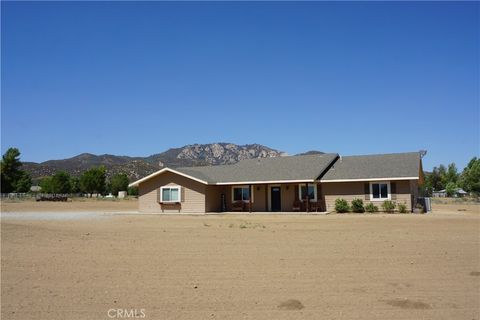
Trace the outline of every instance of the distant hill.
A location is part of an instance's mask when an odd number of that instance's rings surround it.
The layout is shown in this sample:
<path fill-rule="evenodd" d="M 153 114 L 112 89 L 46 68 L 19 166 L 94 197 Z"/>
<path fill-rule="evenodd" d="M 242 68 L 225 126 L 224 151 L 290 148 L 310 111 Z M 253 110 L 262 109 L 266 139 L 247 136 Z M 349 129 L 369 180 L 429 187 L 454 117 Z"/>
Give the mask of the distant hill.
<path fill-rule="evenodd" d="M 309 155 L 320 154 L 324 154 L 324 152 L 314 150 L 310 150 L 312 151 L 308 151 L 303 153 L 296 154 L 299 155 Z"/>
<path fill-rule="evenodd" d="M 108 154 L 98 155 L 84 153 L 71 158 L 59 160 L 51 160 L 40 163 L 28 162 L 24 163 L 23 169 L 30 173 L 35 182 L 44 177 L 49 176 L 54 174 L 58 171 L 63 170 L 73 175 L 77 176 L 93 166 L 98 166 L 102 165 L 106 167 L 108 176 L 122 172 L 127 174 L 131 180 L 135 180 L 154 172 L 166 166 L 171 167 L 213 165 L 232 164 L 244 159 L 261 158 L 283 156 L 287 153 L 258 144 L 238 145 L 230 143 L 213 143 L 211 144 L 198 144 L 188 145 L 178 148 L 172 148 L 164 152 L 144 157 L 136 157 L 109 155 Z M 305 154 L 322 153 L 317 151 L 310 151 Z"/>

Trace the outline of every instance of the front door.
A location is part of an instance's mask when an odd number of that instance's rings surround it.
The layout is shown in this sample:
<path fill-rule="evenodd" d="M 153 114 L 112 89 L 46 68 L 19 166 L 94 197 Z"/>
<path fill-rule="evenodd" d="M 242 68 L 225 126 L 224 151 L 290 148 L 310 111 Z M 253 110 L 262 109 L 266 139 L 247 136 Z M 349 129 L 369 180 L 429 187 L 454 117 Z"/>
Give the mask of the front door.
<path fill-rule="evenodd" d="M 271 211 L 281 211 L 281 188 L 278 186 L 274 187 L 271 187 Z"/>

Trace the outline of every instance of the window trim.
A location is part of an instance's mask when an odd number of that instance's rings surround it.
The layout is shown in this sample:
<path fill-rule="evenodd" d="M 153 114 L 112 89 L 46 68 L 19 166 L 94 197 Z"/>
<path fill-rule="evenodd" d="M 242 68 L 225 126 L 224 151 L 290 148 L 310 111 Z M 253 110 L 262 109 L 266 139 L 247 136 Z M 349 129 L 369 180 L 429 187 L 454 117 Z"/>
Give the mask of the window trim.
<path fill-rule="evenodd" d="M 370 185 L 370 201 L 380 201 L 391 200 L 391 185 L 390 181 L 373 181 L 369 183 Z M 376 184 L 386 184 L 387 186 L 387 198 L 375 198 L 373 196 L 373 185 Z M 381 197 L 381 193 L 380 192 L 380 197 Z"/>
<path fill-rule="evenodd" d="M 250 201 L 248 200 L 235 200 L 234 197 L 234 189 L 243 188 L 249 188 L 249 185 L 234 185 L 236 186 L 232 186 L 231 191 L 231 195 L 232 203 L 234 203 L 236 201 L 244 201 L 242 202 L 247 203 Z M 251 191 L 251 201 L 253 204 L 254 200 L 254 186 L 252 186 Z"/>
<path fill-rule="evenodd" d="M 163 203 L 180 203 L 181 201 L 182 196 L 181 195 L 182 189 L 181 191 L 181 186 L 175 185 L 168 185 L 160 187 L 160 202 Z M 163 200 L 163 190 L 165 189 L 177 189 L 178 191 L 178 200 L 167 200 L 169 201 Z"/>
<path fill-rule="evenodd" d="M 315 183 L 308 183 L 308 186 L 313 186 L 314 188 L 314 197 L 313 199 L 309 198 L 309 202 L 310 201 L 316 202 L 318 198 L 317 189 L 317 184 Z M 303 184 L 299 184 L 298 195 L 298 200 L 299 198 L 302 202 L 303 201 L 302 196 L 302 192 L 301 194 L 302 187 L 304 187 L 306 186 L 304 182 Z M 308 193 L 308 190 L 307 191 Z"/>

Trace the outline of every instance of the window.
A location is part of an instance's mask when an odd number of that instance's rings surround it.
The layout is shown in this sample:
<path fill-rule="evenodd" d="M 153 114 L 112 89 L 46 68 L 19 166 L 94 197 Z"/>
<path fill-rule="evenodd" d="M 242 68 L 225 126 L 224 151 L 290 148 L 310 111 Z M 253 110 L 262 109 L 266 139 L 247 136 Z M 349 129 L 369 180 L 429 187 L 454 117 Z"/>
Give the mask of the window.
<path fill-rule="evenodd" d="M 160 192 L 160 202 L 180 202 L 181 192 L 181 187 L 179 186 L 168 186 L 164 187 L 161 187 Z"/>
<path fill-rule="evenodd" d="M 234 202 L 237 201 L 243 201 L 248 202 L 250 198 L 249 186 L 238 186 L 232 188 L 232 198 Z M 252 198 L 252 203 L 253 201 L 253 196 Z"/>
<path fill-rule="evenodd" d="M 374 182 L 370 183 L 370 200 L 374 200 L 372 201 L 379 200 L 389 200 L 391 192 L 390 191 L 390 182 Z"/>
<path fill-rule="evenodd" d="M 315 184 L 309 184 L 308 187 L 308 194 L 309 200 L 316 201 L 317 199 L 317 185 Z M 306 199 L 307 194 L 306 190 L 307 190 L 305 185 L 304 184 L 300 184 L 299 189 L 299 196 L 301 200 Z"/>

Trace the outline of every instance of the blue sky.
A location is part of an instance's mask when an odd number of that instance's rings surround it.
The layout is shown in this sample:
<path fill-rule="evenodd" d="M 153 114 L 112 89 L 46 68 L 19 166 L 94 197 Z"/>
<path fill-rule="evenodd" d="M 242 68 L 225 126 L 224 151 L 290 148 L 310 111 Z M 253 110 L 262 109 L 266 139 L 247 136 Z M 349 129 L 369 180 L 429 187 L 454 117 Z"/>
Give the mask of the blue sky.
<path fill-rule="evenodd" d="M 133 3 L 127 2 L 2 2 L 1 61 L 1 153 L 11 146 L 19 147 L 24 161 L 40 161 L 70 157 L 83 152 L 144 156 L 187 144 L 216 142 L 259 143 L 293 154 L 313 149 L 345 155 L 429 150 L 423 164 L 427 170 L 440 163 L 456 162 L 461 169 L 473 156 L 479 156 L 479 55 L 479 2 L 415 2 L 394 3 L 362 2 L 353 3 L 301 2 L 198 2 L 194 3 L 152 2 Z"/>

